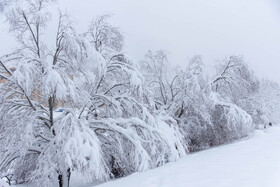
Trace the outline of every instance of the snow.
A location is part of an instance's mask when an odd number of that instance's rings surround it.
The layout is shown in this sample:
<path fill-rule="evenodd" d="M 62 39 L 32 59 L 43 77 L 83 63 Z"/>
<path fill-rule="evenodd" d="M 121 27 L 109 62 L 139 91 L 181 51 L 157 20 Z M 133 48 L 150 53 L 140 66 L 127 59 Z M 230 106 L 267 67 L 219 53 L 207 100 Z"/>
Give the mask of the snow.
<path fill-rule="evenodd" d="M 146 186 L 147 187 L 187 187 L 185 186 L 194 187 L 280 187 L 280 126 L 275 126 L 264 131 L 258 130 L 252 135 L 250 137 L 238 142 L 231 144 L 188 155 L 188 156 L 176 162 L 170 163 L 158 168 L 141 173 L 137 173 L 121 179 L 99 185 L 98 187 L 123 187 L 127 186 L 140 187 Z"/>
<path fill-rule="evenodd" d="M 0 187 L 8 187 L 9 186 L 4 180 L 0 179 Z"/>

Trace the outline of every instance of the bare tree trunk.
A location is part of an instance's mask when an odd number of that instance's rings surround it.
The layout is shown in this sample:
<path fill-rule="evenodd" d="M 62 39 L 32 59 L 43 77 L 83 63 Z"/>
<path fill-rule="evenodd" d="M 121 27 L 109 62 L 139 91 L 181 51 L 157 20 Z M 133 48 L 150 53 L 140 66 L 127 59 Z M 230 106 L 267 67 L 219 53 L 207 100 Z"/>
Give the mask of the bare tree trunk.
<path fill-rule="evenodd" d="M 52 97 L 50 97 L 48 101 L 49 106 L 50 118 L 50 122 L 51 126 L 50 124 L 51 128 L 53 125 L 53 114 L 54 102 L 54 98 Z"/>
<path fill-rule="evenodd" d="M 69 167 L 66 172 L 62 173 L 61 172 L 58 176 L 59 187 L 69 187 L 70 185 L 70 183 L 71 171 Z"/>
<path fill-rule="evenodd" d="M 58 176 L 59 187 L 63 187 L 63 176 L 64 175 L 60 174 Z"/>
<path fill-rule="evenodd" d="M 68 168 L 67 173 L 67 187 L 69 187 L 70 183 L 71 172 L 70 168 Z"/>

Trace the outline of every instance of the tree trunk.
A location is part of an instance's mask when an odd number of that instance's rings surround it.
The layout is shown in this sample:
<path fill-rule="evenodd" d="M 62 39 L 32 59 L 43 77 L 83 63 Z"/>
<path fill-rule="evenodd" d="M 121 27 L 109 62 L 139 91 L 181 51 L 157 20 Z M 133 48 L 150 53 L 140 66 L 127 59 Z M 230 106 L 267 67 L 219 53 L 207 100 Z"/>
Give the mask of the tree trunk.
<path fill-rule="evenodd" d="M 59 187 L 69 187 L 70 183 L 71 172 L 70 167 L 67 171 L 62 174 L 59 174 L 58 177 Z"/>
<path fill-rule="evenodd" d="M 58 175 L 59 187 L 63 187 L 63 175 L 61 174 Z"/>
<path fill-rule="evenodd" d="M 69 167 L 67 171 L 67 177 L 66 175 L 67 179 L 67 186 L 65 187 L 69 187 L 70 183 L 71 171 Z"/>
<path fill-rule="evenodd" d="M 50 97 L 48 101 L 49 106 L 50 118 L 50 126 L 52 127 L 54 125 L 53 118 L 53 114 L 54 102 L 54 98 L 52 97 Z"/>

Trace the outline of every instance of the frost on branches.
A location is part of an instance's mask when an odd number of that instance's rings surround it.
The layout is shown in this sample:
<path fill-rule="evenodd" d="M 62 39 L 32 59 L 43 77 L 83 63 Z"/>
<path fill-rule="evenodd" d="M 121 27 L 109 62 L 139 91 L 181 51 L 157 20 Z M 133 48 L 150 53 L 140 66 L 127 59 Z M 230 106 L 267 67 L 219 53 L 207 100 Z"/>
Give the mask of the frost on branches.
<path fill-rule="evenodd" d="M 27 0 L 25 1 L 13 1 L 5 10 L 10 29 L 15 35 L 19 44 L 16 51 L 1 58 L 0 69 L 0 77 L 6 81 L 1 85 L 1 122 L 0 126 L 1 130 L 0 141 L 1 145 L 0 162 L 1 177 L 6 177 L 10 182 L 17 183 L 32 181 L 44 186 L 53 186 L 53 181 L 58 180 L 59 186 L 68 186 L 73 171 L 83 174 L 85 180 L 106 180 L 110 178 L 123 176 L 136 171 L 142 171 L 159 166 L 169 161 L 174 161 L 186 154 L 186 147 L 175 121 L 171 118 L 158 113 L 154 113 L 143 100 L 142 76 L 134 62 L 128 57 L 120 52 L 122 45 L 121 35 L 116 28 L 110 26 L 103 20 L 107 17 L 101 17 L 93 22 L 87 33 L 81 35 L 76 34 L 68 15 L 61 13 L 58 19 L 57 33 L 53 41 L 55 45 L 49 46 L 47 42 L 43 40 L 50 16 L 47 10 L 50 1 L 42 0 Z M 54 112 L 60 107 L 65 108 L 63 113 Z M 102 33 L 94 36 L 93 33 Z"/>
<path fill-rule="evenodd" d="M 47 33 L 51 19 L 51 15 L 48 10 L 54 1 L 50 0 L 15 0 L 0 2 L 0 9 L 5 15 L 11 31 L 18 41 L 18 47 L 15 51 L 0 58 L 0 177 L 12 184 L 34 182 L 43 186 L 69 186 L 71 175 L 77 173 L 84 177 L 80 182 L 97 180 L 104 181 L 157 167 L 185 156 L 190 151 L 195 151 L 233 141 L 246 136 L 260 123 L 279 122 L 278 111 L 280 101 L 278 84 L 265 80 L 259 81 L 241 57 L 231 57 L 219 65 L 214 79 L 208 76 L 202 57 L 196 56 L 191 59 L 186 69 L 171 67 L 164 51 L 149 51 L 142 62 L 136 62 L 128 55 L 122 52 L 124 44 L 124 38 L 119 29 L 109 23 L 110 15 L 105 15 L 92 20 L 86 33 L 77 33 L 69 15 L 59 12 L 57 18 L 53 18 L 57 24 L 57 30 L 51 39 Z"/>

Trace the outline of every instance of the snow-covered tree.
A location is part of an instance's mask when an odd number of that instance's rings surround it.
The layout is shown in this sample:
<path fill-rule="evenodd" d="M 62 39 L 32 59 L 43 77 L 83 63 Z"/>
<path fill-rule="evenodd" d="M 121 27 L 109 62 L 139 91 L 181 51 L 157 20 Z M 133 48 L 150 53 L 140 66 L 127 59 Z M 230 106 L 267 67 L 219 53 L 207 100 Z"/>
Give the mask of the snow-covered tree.
<path fill-rule="evenodd" d="M 279 84 L 275 82 L 270 80 L 263 79 L 261 80 L 260 81 L 260 89 L 258 93 L 255 97 L 256 98 L 255 102 L 259 105 L 260 111 L 262 111 L 261 115 L 262 119 L 262 127 L 267 125 L 270 122 L 274 124 L 278 124 L 280 122 L 279 113 L 280 109 L 279 111 L 280 104 L 279 106 L 280 98 L 280 88 Z"/>
<path fill-rule="evenodd" d="M 102 59 L 102 55 L 96 51 L 100 64 L 96 66 L 92 66 L 92 70 L 88 67 L 89 72 L 96 72 L 94 77 L 84 83 L 83 87 L 88 88 L 89 100 L 85 100 L 84 105 L 81 110 L 80 117 L 88 122 L 101 141 L 103 146 L 102 151 L 107 154 L 106 160 L 107 166 L 114 177 L 119 177 L 137 171 L 141 171 L 161 165 L 166 162 L 175 160 L 185 155 L 185 149 L 183 140 L 173 119 L 160 114 L 156 113 L 144 102 L 142 81 L 143 77 L 136 63 L 124 54 L 115 55 L 108 59 Z M 88 51 L 95 50 L 91 43 L 85 44 L 84 42 L 83 46 L 87 46 Z M 84 60 L 85 64 L 90 63 L 90 60 L 97 57 L 92 57 L 87 53 L 89 58 Z"/>
<path fill-rule="evenodd" d="M 98 17 L 92 20 L 89 28 L 87 33 L 85 34 L 94 47 L 96 51 L 103 55 L 102 56 L 106 58 L 110 58 L 110 54 L 112 57 L 112 53 L 116 53 L 120 52 L 123 48 L 124 42 L 124 38 L 118 28 L 110 24 L 108 20 L 111 16 L 112 15 L 107 14 Z"/>
<path fill-rule="evenodd" d="M 255 76 L 253 71 L 244 60 L 243 57 L 236 56 L 232 56 L 228 58 L 230 59 L 225 59 L 225 62 L 217 66 L 217 78 L 214 80 L 212 85 L 214 90 L 222 95 L 222 96 L 235 104 L 240 107 L 252 116 L 255 124 L 259 123 L 263 123 L 262 114 L 263 113 L 261 104 L 262 103 L 258 102 L 257 95 L 260 89 L 260 83 L 257 77 Z"/>
<path fill-rule="evenodd" d="M 224 98 L 217 93 L 214 93 L 211 88 L 211 83 L 204 65 L 200 56 L 195 56 L 190 61 L 185 71 L 173 71 L 174 77 L 170 85 L 167 79 L 161 79 L 157 77 L 167 77 L 172 74 L 167 71 L 158 71 L 163 73 L 155 73 L 157 79 L 160 80 L 162 89 L 158 89 L 158 87 L 149 87 L 146 89 L 151 89 L 150 92 L 154 94 L 154 101 L 163 101 L 162 98 L 167 98 L 166 103 L 162 102 L 159 106 L 163 106 L 164 110 L 178 122 L 181 132 L 184 136 L 188 144 L 190 151 L 195 151 L 219 144 L 226 143 L 247 135 L 252 129 L 251 117 L 243 110 L 230 102 L 226 102 Z M 159 62 L 157 67 L 162 67 Z M 172 88 L 174 92 L 177 94 L 172 94 Z M 163 92 L 159 91 L 155 90 L 163 90 Z M 163 97 L 161 95 L 167 96 Z"/>
<path fill-rule="evenodd" d="M 85 180 L 103 180 L 128 174 L 135 171 L 141 171 L 161 165 L 169 161 L 173 161 L 185 155 L 186 151 L 183 140 L 176 123 L 172 118 L 160 113 L 155 113 L 143 100 L 142 75 L 138 69 L 138 65 L 125 55 L 120 52 L 122 44 L 122 37 L 116 28 L 112 27 L 102 18 L 99 24 L 90 27 L 89 31 L 94 31 L 98 33 L 97 38 L 89 39 L 88 33 L 80 35 L 76 34 L 68 15 L 60 13 L 54 45 L 50 45 L 45 39 L 49 19 L 48 6 L 51 1 L 45 0 L 26 0 L 13 2 L 5 10 L 10 29 L 15 35 L 18 41 L 18 49 L 14 52 L 1 58 L 0 69 L 0 75 L 6 82 L 0 85 L 1 103 L 0 126 L 1 130 L 0 137 L 1 144 L 0 163 L 1 176 L 12 176 L 12 180 L 19 182 L 25 182 L 32 180 L 43 186 L 52 186 L 54 180 L 58 180 L 59 186 L 69 186 L 70 176 L 73 171 L 83 174 Z M 61 106 L 65 108 L 64 112 L 59 114 L 54 111 Z M 99 44 L 98 49 L 94 40 Z"/>
<path fill-rule="evenodd" d="M 84 180 L 106 180 L 157 167 L 186 155 L 187 151 L 196 151 L 235 140 L 247 136 L 253 129 L 253 122 L 279 122 L 278 111 L 280 99 L 279 84 L 267 81 L 259 81 L 241 57 L 231 57 L 217 68 L 217 77 L 211 82 L 200 56 L 193 57 L 185 70 L 172 68 L 168 62 L 165 51 L 148 52 L 144 60 L 138 63 L 123 52 L 124 38 L 119 29 L 109 23 L 109 15 L 100 16 L 92 21 L 87 31 L 81 34 L 77 33 L 69 15 L 59 12 L 57 20 L 57 29 L 52 38 L 48 34 L 51 15 L 48 9 L 55 0 L 15 0 L 0 2 L 0 11 L 3 11 L 10 26 L 10 31 L 16 37 L 18 44 L 15 51 L 0 58 L 0 78 L 5 81 L 0 84 L 0 177 L 6 177 L 10 182 L 19 183 L 33 181 L 42 186 L 54 186 L 57 182 L 60 187 L 69 186 L 71 175 L 75 172 L 82 175 Z M 63 112 L 56 112 L 58 108 L 63 108 Z"/>
<path fill-rule="evenodd" d="M 146 99 L 155 110 L 167 111 L 176 103 L 176 99 L 181 90 L 182 85 L 183 86 L 179 80 L 182 74 L 182 71 L 179 71 L 175 68 L 174 68 L 169 64 L 166 52 L 160 50 L 154 52 L 150 51 L 145 55 L 145 59 L 140 62 L 141 73 L 142 72 L 145 78 L 145 90 L 144 94 Z"/>
<path fill-rule="evenodd" d="M 44 37 L 50 17 L 48 10 L 49 0 L 26 0 L 24 1 L 15 1 L 8 6 L 5 11 L 8 23 L 10 24 L 10 30 L 16 36 L 18 43 L 18 49 L 11 54 L 4 56 L 0 64 L 0 76 L 7 81 L 1 85 L 1 116 L 2 120 L 1 123 L 2 133 L 6 133 L 5 138 L 1 137 L 1 144 L 5 147 L 1 152 L 0 170 L 4 172 L 13 173 L 14 179 L 23 182 L 30 180 L 34 180 L 43 185 L 50 185 L 50 181 L 58 178 L 60 186 L 69 186 L 69 180 L 71 172 L 75 170 L 80 171 L 86 170 L 94 178 L 100 178 L 106 176 L 104 167 L 102 167 L 103 160 L 99 142 L 93 131 L 88 131 L 86 124 L 81 124 L 72 108 L 57 118 L 54 112 L 61 103 L 72 103 L 68 106 L 75 106 L 79 95 L 84 91 L 77 88 L 74 83 L 75 77 L 83 73 L 79 68 L 79 54 L 76 53 L 80 47 L 75 32 L 67 15 L 61 14 L 59 17 L 56 38 L 54 38 L 54 48 L 48 45 Z M 92 148 L 92 150 L 82 154 L 83 150 Z M 78 142 L 73 144 L 73 139 Z"/>
<path fill-rule="evenodd" d="M 258 92 L 259 88 L 259 82 L 253 71 L 244 60 L 244 58 L 242 57 L 236 56 L 232 56 L 228 58 L 230 59 L 225 59 L 224 63 L 218 65 L 217 68 L 217 77 L 213 82 L 213 84 L 214 90 L 220 93 L 225 97 L 227 97 L 234 102 L 234 103 L 239 104 L 241 98 L 242 99 L 248 97 L 248 95 L 251 95 Z"/>

